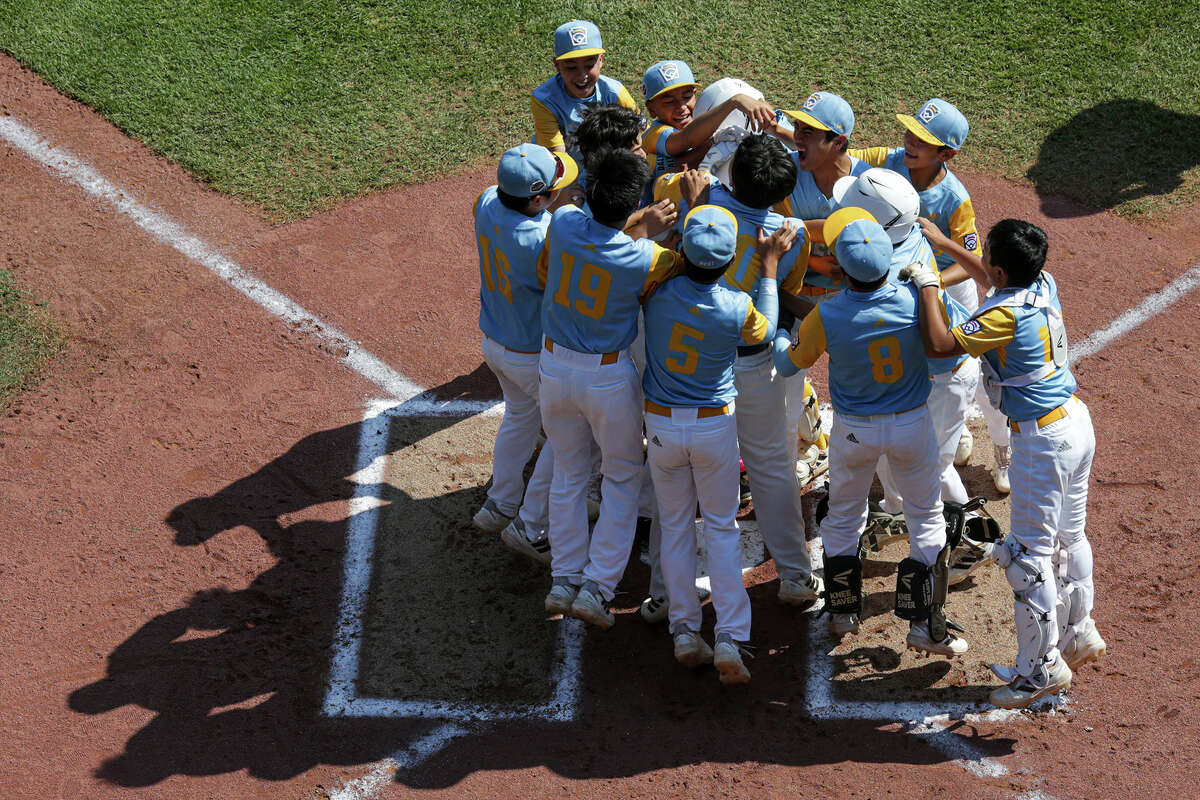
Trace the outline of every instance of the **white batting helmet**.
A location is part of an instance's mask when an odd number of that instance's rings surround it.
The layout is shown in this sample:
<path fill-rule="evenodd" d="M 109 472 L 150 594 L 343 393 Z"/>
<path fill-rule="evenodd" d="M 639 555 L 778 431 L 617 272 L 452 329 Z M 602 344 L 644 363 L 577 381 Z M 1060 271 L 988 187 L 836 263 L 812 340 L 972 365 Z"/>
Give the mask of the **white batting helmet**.
<path fill-rule="evenodd" d="M 729 170 L 733 156 L 742 138 L 749 134 L 749 120 L 743 112 L 736 110 L 729 113 L 718 126 L 706 154 L 698 167 L 715 175 L 726 186 L 731 185 Z M 709 84 L 700 94 L 693 110 L 693 118 L 710 111 L 737 94 L 746 94 L 756 99 L 764 99 L 763 93 L 741 79 L 726 77 Z"/>
<path fill-rule="evenodd" d="M 917 192 L 908 180 L 897 172 L 881 168 L 870 168 L 857 177 L 849 176 L 838 179 L 833 188 L 833 199 L 839 207 L 859 207 L 870 213 L 883 227 L 893 244 L 899 244 L 909 235 L 915 225 L 919 214 L 920 200 Z"/>

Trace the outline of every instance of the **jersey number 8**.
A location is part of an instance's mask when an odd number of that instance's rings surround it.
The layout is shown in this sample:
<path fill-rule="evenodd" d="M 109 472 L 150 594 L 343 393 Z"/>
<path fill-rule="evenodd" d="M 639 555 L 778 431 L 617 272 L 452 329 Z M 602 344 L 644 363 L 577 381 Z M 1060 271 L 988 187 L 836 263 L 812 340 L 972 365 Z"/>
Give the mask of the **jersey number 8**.
<path fill-rule="evenodd" d="M 883 384 L 893 384 L 902 378 L 904 372 L 899 339 L 893 335 L 872 340 L 867 347 L 870 362 L 872 366 L 872 376 L 875 382 Z"/>

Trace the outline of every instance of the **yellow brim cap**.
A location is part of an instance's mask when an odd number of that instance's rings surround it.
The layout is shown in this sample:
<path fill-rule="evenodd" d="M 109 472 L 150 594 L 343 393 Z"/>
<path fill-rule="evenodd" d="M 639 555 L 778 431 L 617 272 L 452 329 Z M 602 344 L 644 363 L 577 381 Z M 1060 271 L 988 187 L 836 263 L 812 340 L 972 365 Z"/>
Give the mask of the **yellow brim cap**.
<path fill-rule="evenodd" d="M 913 116 L 904 114 L 896 114 L 897 120 L 902 123 L 907 130 L 923 141 L 930 144 L 938 146 L 946 146 L 945 143 L 934 136 Z"/>
<path fill-rule="evenodd" d="M 856 207 L 846 207 L 833 212 L 825 221 L 823 227 L 823 233 L 825 241 L 829 249 L 833 251 L 837 239 L 847 225 L 856 220 L 868 220 L 872 222 L 878 222 L 871 214 L 863 209 Z"/>
<path fill-rule="evenodd" d="M 828 126 L 822 123 L 814 117 L 806 112 L 798 110 L 782 110 L 783 114 L 793 121 L 802 123 L 816 129 L 827 131 L 831 130 Z"/>
<path fill-rule="evenodd" d="M 562 163 L 564 170 L 563 175 L 551 186 L 551 190 L 556 190 L 569 185 L 575 181 L 578 176 L 579 170 L 576 162 L 569 154 L 557 152 L 552 152 L 552 155 Z"/>
<path fill-rule="evenodd" d="M 647 98 L 647 100 L 653 100 L 662 94 L 675 88 L 687 86 L 699 87 L 698 83 L 684 81 L 686 82 L 680 82 L 669 85 L 661 89 L 651 97 Z"/>
<path fill-rule="evenodd" d="M 555 62 L 567 59 L 580 58 L 595 55 L 605 54 L 605 48 L 584 48 L 581 49 L 569 51 L 555 58 Z"/>

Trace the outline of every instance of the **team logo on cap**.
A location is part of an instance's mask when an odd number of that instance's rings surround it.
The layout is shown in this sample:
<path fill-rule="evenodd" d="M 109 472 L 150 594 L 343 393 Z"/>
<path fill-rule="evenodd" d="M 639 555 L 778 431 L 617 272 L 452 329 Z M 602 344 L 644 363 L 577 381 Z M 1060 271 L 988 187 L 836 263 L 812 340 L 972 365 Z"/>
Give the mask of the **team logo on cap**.
<path fill-rule="evenodd" d="M 806 100 L 802 106 L 802 110 L 807 111 L 812 111 L 820 100 L 820 93 L 818 92 L 810 95 Z"/>
<path fill-rule="evenodd" d="M 544 191 L 546 187 L 546 183 L 540 179 L 536 179 L 529 185 L 529 190 L 534 193 L 540 193 Z"/>
<path fill-rule="evenodd" d="M 570 29 L 569 34 L 571 45 L 575 47 L 580 47 L 588 44 L 588 36 L 587 29 L 581 25 Z"/>
<path fill-rule="evenodd" d="M 677 65 L 673 64 L 667 64 L 660 66 L 659 71 L 662 77 L 666 81 L 673 81 L 678 79 L 679 75 L 679 71 Z"/>
<path fill-rule="evenodd" d="M 964 335 L 971 335 L 979 332 L 982 328 L 981 323 L 977 320 L 972 319 L 964 323 L 960 327 L 960 329 Z"/>
<path fill-rule="evenodd" d="M 940 114 L 940 109 L 936 104 L 931 102 L 921 109 L 919 113 L 919 118 L 921 122 L 928 124 Z"/>
<path fill-rule="evenodd" d="M 964 237 L 964 246 L 968 251 L 972 251 L 976 250 L 978 242 L 977 241 L 977 233 L 971 232 Z"/>

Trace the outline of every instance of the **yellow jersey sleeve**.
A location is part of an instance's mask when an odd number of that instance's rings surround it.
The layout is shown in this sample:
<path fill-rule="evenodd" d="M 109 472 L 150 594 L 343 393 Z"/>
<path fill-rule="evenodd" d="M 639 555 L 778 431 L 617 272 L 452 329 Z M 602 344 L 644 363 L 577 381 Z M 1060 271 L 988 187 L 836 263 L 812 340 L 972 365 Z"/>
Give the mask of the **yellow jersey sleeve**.
<path fill-rule="evenodd" d="M 637 104 L 627 89 L 627 88 L 622 85 L 621 90 L 618 96 L 618 105 L 629 109 L 635 112 L 639 111 Z"/>
<path fill-rule="evenodd" d="M 886 147 L 872 147 L 870 148 L 851 149 L 847 151 L 847 155 L 857 158 L 873 167 L 883 167 L 886 160 L 890 152 L 890 148 Z"/>
<path fill-rule="evenodd" d="M 772 210 L 786 217 L 793 217 L 793 206 L 790 195 L 789 196 L 775 205 Z"/>
<path fill-rule="evenodd" d="M 821 308 L 818 304 L 804 319 L 797 333 L 797 340 L 789 350 L 789 357 L 794 365 L 801 369 L 807 369 L 813 365 L 827 347 L 826 335 L 820 313 Z"/>
<path fill-rule="evenodd" d="M 989 310 L 959 326 L 950 329 L 951 333 L 968 354 L 976 357 L 992 350 L 1001 350 L 1001 364 L 1004 360 L 1002 348 L 1014 339 L 1016 327 L 1015 314 L 1008 307 L 1000 306 Z"/>
<path fill-rule="evenodd" d="M 547 149 L 563 149 L 566 145 L 556 117 L 548 107 L 536 98 L 531 98 L 531 106 L 536 136 L 536 142 Z"/>
<path fill-rule="evenodd" d="M 653 252 L 651 265 L 640 298 L 643 303 L 660 285 L 676 275 L 682 274 L 684 267 L 682 254 L 662 247 L 656 243 L 653 243 Z"/>
<path fill-rule="evenodd" d="M 971 199 L 967 197 L 952 214 L 949 223 L 949 237 L 961 245 L 965 249 L 977 255 L 981 255 L 981 247 L 977 230 L 975 213 Z"/>
<path fill-rule="evenodd" d="M 802 235 L 803 241 L 799 244 L 793 244 L 793 250 L 799 249 L 792 267 L 788 274 L 779 285 L 779 291 L 796 296 L 800 295 L 804 284 L 804 279 L 811 256 L 812 246 L 812 240 L 806 229 L 797 233 Z"/>
<path fill-rule="evenodd" d="M 756 345 L 763 342 L 769 327 L 769 323 L 765 316 L 758 312 L 751 299 L 748 306 L 747 314 L 741 332 L 742 340 L 748 345 Z"/>

